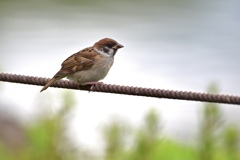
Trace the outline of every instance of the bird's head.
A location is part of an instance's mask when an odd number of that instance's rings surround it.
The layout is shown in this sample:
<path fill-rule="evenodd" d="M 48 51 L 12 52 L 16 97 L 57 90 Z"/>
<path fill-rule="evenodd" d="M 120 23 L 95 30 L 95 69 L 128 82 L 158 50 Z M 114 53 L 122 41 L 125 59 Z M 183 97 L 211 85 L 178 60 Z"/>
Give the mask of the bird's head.
<path fill-rule="evenodd" d="M 124 46 L 119 43 L 116 41 L 110 38 L 106 38 L 102 39 L 95 43 L 93 47 L 94 47 L 94 50 L 98 52 L 100 54 L 101 54 L 105 56 L 112 57 L 116 54 L 117 50 L 124 47 Z"/>

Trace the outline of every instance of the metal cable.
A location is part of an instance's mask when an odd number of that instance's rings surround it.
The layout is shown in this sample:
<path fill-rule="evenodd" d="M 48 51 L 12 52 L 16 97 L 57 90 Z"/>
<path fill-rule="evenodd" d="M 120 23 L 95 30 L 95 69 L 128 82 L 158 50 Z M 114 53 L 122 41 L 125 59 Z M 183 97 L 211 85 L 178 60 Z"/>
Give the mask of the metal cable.
<path fill-rule="evenodd" d="M 158 89 L 145 88 L 137 87 L 125 86 L 106 84 L 100 84 L 92 85 L 80 86 L 70 81 L 66 80 L 60 80 L 56 82 L 50 87 L 52 87 L 63 88 L 81 90 L 93 91 L 98 92 L 113 93 L 130 95 L 143 96 L 149 97 L 164 98 L 172 99 L 187 100 L 195 101 L 208 102 L 222 103 L 231 104 L 236 104 L 240 105 L 240 96 L 226 95 L 217 94 L 199 93 L 195 92 L 179 91 L 168 90 Z M 45 78 L 29 76 L 20 75 L 4 73 L 0 73 L 0 81 L 27 84 L 43 86 L 50 80 L 49 78 Z"/>

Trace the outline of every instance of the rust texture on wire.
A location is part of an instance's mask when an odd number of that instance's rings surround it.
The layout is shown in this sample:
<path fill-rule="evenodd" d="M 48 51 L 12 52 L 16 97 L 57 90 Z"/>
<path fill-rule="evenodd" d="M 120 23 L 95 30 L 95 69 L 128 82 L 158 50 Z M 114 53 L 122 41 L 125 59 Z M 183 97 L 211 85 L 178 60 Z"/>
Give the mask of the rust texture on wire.
<path fill-rule="evenodd" d="M 199 93 L 195 92 L 179 91 L 168 90 L 158 89 L 145 88 L 137 87 L 125 86 L 106 84 L 98 84 L 91 86 L 93 85 L 80 86 L 70 81 L 66 80 L 60 80 L 56 82 L 55 82 L 51 87 L 63 88 L 81 90 L 93 91 L 98 92 L 113 93 L 130 95 L 143 96 L 149 97 L 164 98 L 172 99 L 185 100 L 197 101 L 206 102 L 225 103 L 226 104 L 236 104 L 240 105 L 240 96 L 226 95 L 217 94 Z M 0 73 L 0 81 L 27 84 L 43 86 L 48 82 L 49 78 L 36 77 L 30 76 L 18 75 L 14 74 Z"/>

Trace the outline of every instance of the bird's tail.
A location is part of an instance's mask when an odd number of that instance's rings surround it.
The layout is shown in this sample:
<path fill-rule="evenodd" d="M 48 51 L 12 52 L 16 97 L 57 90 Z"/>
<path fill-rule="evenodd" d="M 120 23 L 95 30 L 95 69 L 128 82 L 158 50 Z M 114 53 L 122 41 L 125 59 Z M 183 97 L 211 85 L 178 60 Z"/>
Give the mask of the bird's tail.
<path fill-rule="evenodd" d="M 50 86 L 56 81 L 59 79 L 54 77 L 49 81 L 45 84 L 45 86 L 41 89 L 40 93 L 41 92 L 45 90 Z"/>

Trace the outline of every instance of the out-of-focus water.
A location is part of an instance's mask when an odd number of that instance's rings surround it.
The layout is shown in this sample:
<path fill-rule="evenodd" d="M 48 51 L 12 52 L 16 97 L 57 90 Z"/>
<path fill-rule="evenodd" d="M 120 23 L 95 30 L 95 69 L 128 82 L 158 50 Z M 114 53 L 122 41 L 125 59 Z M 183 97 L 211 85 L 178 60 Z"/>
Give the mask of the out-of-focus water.
<path fill-rule="evenodd" d="M 144 2 L 134 1 L 101 1 L 97 2 L 85 1 L 0 1 L 0 67 L 5 72 L 36 76 L 52 77 L 60 67 L 61 62 L 67 57 L 85 47 L 90 46 L 101 38 L 110 37 L 115 39 L 126 47 L 117 52 L 115 63 L 109 74 L 104 82 L 115 84 L 135 85 L 140 86 L 179 90 L 204 91 L 211 82 L 216 82 L 219 86 L 222 93 L 229 94 L 240 94 L 240 62 L 240 19 L 239 0 L 194 1 L 190 0 L 179 1 L 153 0 Z M 88 104 L 87 99 L 98 99 L 103 100 L 97 104 L 106 106 L 97 115 L 101 120 L 106 121 L 106 115 L 118 114 L 124 117 L 132 119 L 135 123 L 151 105 L 160 108 L 166 123 L 166 128 L 178 133 L 182 130 L 177 128 L 177 123 L 196 123 L 196 108 L 186 106 L 199 106 L 199 103 L 143 98 L 120 96 L 124 100 L 118 105 L 125 106 L 120 108 L 110 100 L 118 99 L 120 95 L 93 94 L 81 94 L 82 99 L 80 104 L 87 104 L 89 108 L 82 108 L 81 113 L 88 114 L 93 114 L 91 108 L 97 111 L 94 103 Z M 17 111 L 21 111 L 23 115 L 28 116 L 35 109 L 30 107 L 38 99 L 40 87 L 1 83 L 4 84 L 2 97 L 7 101 L 11 99 L 14 104 L 21 106 Z M 132 117 L 131 113 L 135 113 L 137 108 L 140 114 Z M 95 125 L 95 121 L 89 118 L 90 124 Z M 47 92 L 54 91 L 50 88 Z M 117 107 L 108 107 L 113 105 Z M 137 106 L 131 108 L 128 106 Z"/>

